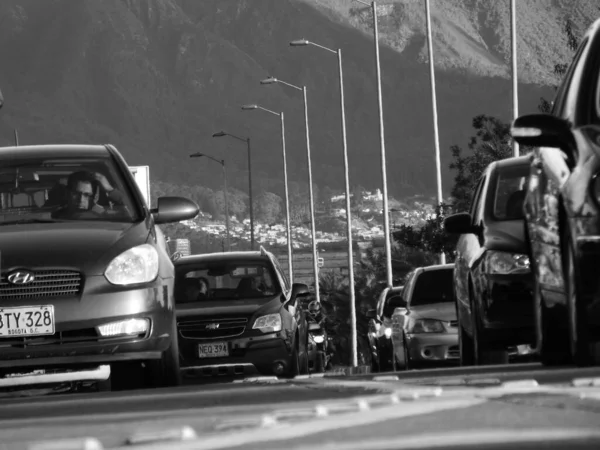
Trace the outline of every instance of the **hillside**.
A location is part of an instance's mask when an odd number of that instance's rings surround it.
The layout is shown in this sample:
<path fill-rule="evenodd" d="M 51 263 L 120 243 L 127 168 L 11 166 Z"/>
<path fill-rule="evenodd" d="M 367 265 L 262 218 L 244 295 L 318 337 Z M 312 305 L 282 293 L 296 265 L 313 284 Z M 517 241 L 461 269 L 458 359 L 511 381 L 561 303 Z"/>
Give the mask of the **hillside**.
<path fill-rule="evenodd" d="M 510 9 L 510 0 L 431 0 L 432 28 L 436 67 L 443 70 L 455 70 L 474 74 L 480 76 L 509 78 L 511 74 Z M 566 19 L 571 21 L 576 34 L 582 34 L 594 18 L 600 17 L 600 0 L 528 0 L 516 2 L 518 38 L 517 46 L 519 78 L 522 82 L 543 85 L 554 85 L 559 81 L 552 71 L 553 64 L 567 60 L 572 56 L 567 48 L 565 36 L 562 30 Z M 382 0 L 378 2 L 380 42 L 399 52 L 408 59 L 427 62 L 425 7 L 424 0 Z M 352 26 L 372 36 L 372 17 L 371 8 L 351 0 L 302 0 L 315 6 L 335 20 Z"/>
<path fill-rule="evenodd" d="M 277 118 L 261 111 L 241 112 L 242 103 L 258 103 L 268 108 L 285 111 L 287 148 L 291 180 L 301 186 L 307 184 L 302 103 L 297 91 L 278 86 L 260 86 L 258 80 L 270 75 L 308 88 L 314 183 L 336 189 L 343 187 L 338 85 L 335 56 L 314 48 L 290 49 L 288 41 L 303 37 L 333 48 L 343 47 L 351 182 L 372 190 L 380 185 L 376 91 L 372 41 L 355 13 L 342 11 L 349 2 L 317 0 L 64 0 L 3 0 L 0 4 L 0 82 L 6 103 L 0 114 L 0 146 L 12 143 L 13 129 L 18 129 L 21 143 L 68 142 L 111 142 L 117 146 L 132 165 L 150 164 L 153 179 L 220 189 L 222 172 L 209 160 L 189 160 L 188 153 L 198 151 L 227 159 L 230 186 L 247 191 L 246 154 L 244 144 L 229 138 L 211 138 L 212 133 L 222 129 L 242 137 L 251 136 L 254 191 L 269 190 L 283 196 L 279 123 Z M 417 193 L 434 193 L 432 121 L 427 65 L 422 62 L 418 33 L 412 32 L 410 45 L 381 48 L 390 194 L 398 198 Z M 452 144 L 465 144 L 471 134 L 471 118 L 482 113 L 510 119 L 510 80 L 486 71 L 439 70 L 437 75 L 440 129 L 445 192 L 450 191 L 452 175 L 447 168 Z M 535 111 L 541 96 L 551 96 L 552 88 L 528 83 L 527 76 L 520 86 L 521 113 Z M 418 9 L 406 6 L 401 25 L 418 29 Z M 475 3 L 485 6 L 486 1 L 452 1 L 456 11 L 469 11 Z M 394 40 L 394 22 L 388 20 L 385 39 Z M 563 16 L 552 18 L 557 31 Z M 558 57 L 568 55 L 551 49 Z"/>

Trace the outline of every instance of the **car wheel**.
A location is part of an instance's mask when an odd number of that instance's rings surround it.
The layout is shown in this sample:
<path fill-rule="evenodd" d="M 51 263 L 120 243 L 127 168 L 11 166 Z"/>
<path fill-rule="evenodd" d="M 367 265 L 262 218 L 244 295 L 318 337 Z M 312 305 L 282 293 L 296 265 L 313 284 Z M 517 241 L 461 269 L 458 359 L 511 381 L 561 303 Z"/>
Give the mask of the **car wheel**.
<path fill-rule="evenodd" d="M 403 342 L 403 349 L 405 362 L 404 366 L 404 370 L 409 370 L 413 367 L 412 366 L 410 359 L 410 355 L 409 350 L 406 343 L 406 337 L 404 337 Z"/>
<path fill-rule="evenodd" d="M 293 351 L 291 357 L 291 364 L 290 368 L 288 372 L 288 377 L 291 378 L 295 377 L 295 376 L 299 375 L 300 366 L 299 353 L 297 345 L 296 346 Z"/>
<path fill-rule="evenodd" d="M 169 347 L 162 355 L 161 360 L 150 361 L 145 364 L 146 368 L 146 385 L 149 387 L 169 387 L 180 386 L 182 383 L 182 378 L 180 370 L 179 357 L 179 349 L 176 329 L 172 334 L 173 338 Z"/>
<path fill-rule="evenodd" d="M 570 350 L 570 354 L 574 363 L 579 366 L 588 366 L 592 364 L 592 361 L 589 343 L 586 315 L 586 309 L 581 298 L 578 294 L 579 279 L 575 259 L 570 233 L 566 232 L 563 238 L 564 248 L 565 250 L 563 255 L 564 263 L 564 278 L 567 297 L 568 323 Z"/>
<path fill-rule="evenodd" d="M 474 355 L 475 351 L 474 344 L 473 340 L 459 323 L 459 342 L 460 364 L 462 366 L 471 366 L 475 364 L 475 357 Z"/>
<path fill-rule="evenodd" d="M 483 333 L 483 325 L 481 321 L 477 302 L 473 301 L 473 297 L 471 297 L 471 308 L 473 335 L 474 361 L 475 365 L 485 365 L 506 364 L 509 362 L 508 353 L 507 349 L 498 348 L 487 342 Z"/>
<path fill-rule="evenodd" d="M 317 355 L 315 363 L 314 373 L 323 373 L 325 370 L 325 363 L 326 357 L 325 352 L 320 351 L 316 353 L 318 354 Z"/>

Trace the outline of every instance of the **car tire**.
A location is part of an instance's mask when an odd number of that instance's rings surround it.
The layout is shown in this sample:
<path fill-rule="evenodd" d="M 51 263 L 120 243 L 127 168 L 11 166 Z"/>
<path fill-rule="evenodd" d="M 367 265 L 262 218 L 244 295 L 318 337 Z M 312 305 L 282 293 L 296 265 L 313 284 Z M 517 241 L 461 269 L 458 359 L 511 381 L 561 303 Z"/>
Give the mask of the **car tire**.
<path fill-rule="evenodd" d="M 563 236 L 563 266 L 565 287 L 567 298 L 569 349 L 569 353 L 573 362 L 580 367 L 589 366 L 593 364 L 592 357 L 590 350 L 586 313 L 586 309 L 581 298 L 578 294 L 580 283 L 576 261 L 570 233 L 567 231 Z"/>
<path fill-rule="evenodd" d="M 504 349 L 494 346 L 487 341 L 483 332 L 483 325 L 480 317 L 478 305 L 477 301 L 473 301 L 473 296 L 471 296 L 471 310 L 473 333 L 472 341 L 473 339 L 474 359 L 475 365 L 492 365 L 509 364 L 508 350 Z"/>
<path fill-rule="evenodd" d="M 317 354 L 316 360 L 315 362 L 314 373 L 321 373 L 325 372 L 326 357 L 325 352 L 321 351 L 320 350 Z"/>
<path fill-rule="evenodd" d="M 173 326 L 172 339 L 169 348 L 163 352 L 161 359 L 152 361 L 146 362 L 145 369 L 146 386 L 151 388 L 158 387 L 174 387 L 182 385 L 182 377 L 180 369 L 179 357 L 178 336 L 175 323 Z"/>
<path fill-rule="evenodd" d="M 293 378 L 298 375 L 299 375 L 300 365 L 299 353 L 297 345 L 296 346 L 293 351 L 291 357 L 291 365 L 287 375 L 289 379 L 290 378 Z"/>
<path fill-rule="evenodd" d="M 462 366 L 471 366 L 475 365 L 475 349 L 473 340 L 467 333 L 463 327 L 459 324 L 459 342 L 460 364 Z"/>

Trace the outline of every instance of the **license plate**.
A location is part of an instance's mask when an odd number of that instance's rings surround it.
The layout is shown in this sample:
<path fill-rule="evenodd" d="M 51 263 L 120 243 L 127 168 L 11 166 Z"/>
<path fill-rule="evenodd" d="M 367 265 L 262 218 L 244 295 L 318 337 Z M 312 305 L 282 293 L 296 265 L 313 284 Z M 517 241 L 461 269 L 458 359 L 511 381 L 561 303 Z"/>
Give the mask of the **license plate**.
<path fill-rule="evenodd" d="M 200 343 L 198 347 L 199 351 L 199 358 L 204 358 L 225 357 L 229 356 L 228 346 L 226 342 L 219 342 L 217 343 L 201 344 Z"/>
<path fill-rule="evenodd" d="M 55 333 L 54 306 L 50 305 L 45 305 L 41 306 L 9 307 L 0 308 L 0 337 L 32 336 L 45 335 L 51 335 Z"/>

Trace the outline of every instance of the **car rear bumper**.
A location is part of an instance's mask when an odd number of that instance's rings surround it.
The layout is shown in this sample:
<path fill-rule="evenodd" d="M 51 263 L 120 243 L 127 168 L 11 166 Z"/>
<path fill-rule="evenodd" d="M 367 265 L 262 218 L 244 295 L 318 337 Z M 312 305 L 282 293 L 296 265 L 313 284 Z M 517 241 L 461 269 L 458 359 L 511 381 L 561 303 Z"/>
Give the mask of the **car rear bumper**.
<path fill-rule="evenodd" d="M 182 357 L 181 369 L 185 374 L 193 376 L 237 375 L 255 372 L 267 375 L 277 374 L 274 367 L 278 364 L 283 364 L 283 374 L 291 368 L 292 360 L 292 350 L 282 331 L 258 336 L 239 337 L 234 339 L 216 339 L 212 340 L 190 339 L 179 337 L 179 346 Z M 203 358 L 199 357 L 198 346 L 217 342 L 226 342 L 229 356 Z"/>
<path fill-rule="evenodd" d="M 158 359 L 171 344 L 174 321 L 174 313 L 171 307 L 172 301 L 168 294 L 172 291 L 172 280 L 158 280 L 149 286 L 115 292 L 113 287 L 95 283 L 94 276 L 86 281 L 86 288 L 81 297 L 64 299 L 57 298 L 28 301 L 27 305 L 40 305 L 51 304 L 55 306 L 55 333 L 51 335 L 39 336 L 0 337 L 0 368 L 76 366 L 86 366 L 92 364 L 104 364 L 113 362 Z M 98 326 L 133 318 L 148 319 L 149 330 L 135 335 L 101 336 Z M 2 307 L 21 306 L 16 301 L 3 303 Z"/>
<path fill-rule="evenodd" d="M 429 334 L 417 334 L 407 335 L 407 339 L 406 344 L 411 363 L 420 365 L 450 363 L 455 364 L 459 362 L 460 356 L 458 338 L 458 334 L 436 334 L 433 333 Z"/>

